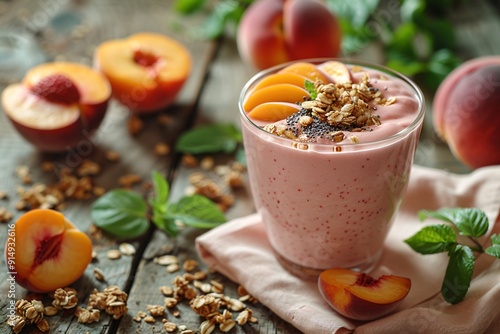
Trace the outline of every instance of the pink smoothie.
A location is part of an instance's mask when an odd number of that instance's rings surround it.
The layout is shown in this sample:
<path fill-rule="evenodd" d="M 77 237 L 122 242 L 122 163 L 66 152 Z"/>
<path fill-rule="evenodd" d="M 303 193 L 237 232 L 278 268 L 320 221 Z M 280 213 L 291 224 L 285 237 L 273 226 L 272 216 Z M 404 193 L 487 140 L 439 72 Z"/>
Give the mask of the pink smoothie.
<path fill-rule="evenodd" d="M 339 267 L 366 269 L 372 266 L 381 255 L 382 247 L 406 186 L 419 136 L 424 114 L 423 98 L 420 90 L 409 81 L 384 72 L 369 69 L 370 83 L 381 92 L 386 99 L 396 96 L 396 102 L 390 105 L 370 105 L 382 124 L 369 126 L 365 131 L 355 132 L 344 131 L 345 139 L 340 142 L 318 138 L 303 139 L 299 142 L 263 131 L 261 122 L 252 122 L 242 111 L 242 129 L 252 192 L 256 207 L 264 222 L 270 243 L 281 259 L 306 270 Z M 352 72 L 352 82 L 357 83 L 362 76 L 363 72 Z"/>

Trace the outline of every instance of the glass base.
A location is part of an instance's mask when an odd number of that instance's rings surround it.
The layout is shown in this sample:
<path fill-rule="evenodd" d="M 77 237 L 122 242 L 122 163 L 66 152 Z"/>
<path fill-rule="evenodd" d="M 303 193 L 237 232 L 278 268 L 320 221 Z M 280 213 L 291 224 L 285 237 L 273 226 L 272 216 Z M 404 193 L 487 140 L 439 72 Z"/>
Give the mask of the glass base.
<path fill-rule="evenodd" d="M 322 271 L 332 268 L 326 268 L 322 269 L 306 267 L 292 262 L 281 255 L 278 252 L 274 251 L 275 255 L 282 267 L 290 273 L 299 278 L 309 280 L 316 280 Z M 373 270 L 376 266 L 382 255 L 382 250 L 380 250 L 371 260 L 361 264 L 352 267 L 346 268 L 353 270 L 361 272 L 369 272 Z"/>

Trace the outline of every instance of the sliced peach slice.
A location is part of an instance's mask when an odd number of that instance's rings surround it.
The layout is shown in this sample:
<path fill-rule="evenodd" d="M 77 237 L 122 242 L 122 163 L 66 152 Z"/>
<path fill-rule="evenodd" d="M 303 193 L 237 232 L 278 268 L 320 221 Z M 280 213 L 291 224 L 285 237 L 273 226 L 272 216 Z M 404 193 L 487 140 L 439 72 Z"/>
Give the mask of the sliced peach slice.
<path fill-rule="evenodd" d="M 293 73 L 301 75 L 315 81 L 318 79 L 326 83 L 331 82 L 328 77 L 323 74 L 314 64 L 307 62 L 296 62 L 285 67 L 278 72 L 281 73 Z"/>
<path fill-rule="evenodd" d="M 246 112 L 249 112 L 259 105 L 263 103 L 270 102 L 288 102 L 292 103 L 301 102 L 310 97 L 309 93 L 304 89 L 295 85 L 289 84 L 278 84 L 270 86 L 258 90 L 251 93 L 248 97 L 244 103 L 243 107 Z"/>
<path fill-rule="evenodd" d="M 311 81 L 310 79 L 304 76 L 297 74 L 284 72 L 286 73 L 275 73 L 268 76 L 263 79 L 254 86 L 254 91 L 266 87 L 273 85 L 278 84 L 286 83 L 295 85 L 301 87 L 305 87 L 305 81 Z"/>
<path fill-rule="evenodd" d="M 328 61 L 318 66 L 320 70 L 324 72 L 330 77 L 332 82 L 339 83 L 348 82 L 352 81 L 351 78 L 350 72 L 346 65 L 338 61 Z"/>
<path fill-rule="evenodd" d="M 289 103 L 283 102 L 266 102 L 268 103 L 263 103 L 257 106 L 248 113 L 248 116 L 253 119 L 262 121 L 271 122 L 275 122 L 284 119 L 293 114 L 299 111 L 300 107 L 298 104 Z"/>
<path fill-rule="evenodd" d="M 322 271 L 319 277 L 318 283 L 319 291 L 330 306 L 344 316 L 357 320 L 372 320 L 387 315 L 396 309 L 408 294 L 411 286 L 411 280 L 407 278 L 391 275 L 384 275 L 377 279 L 375 279 L 365 273 L 357 272 L 349 269 L 337 268 Z"/>

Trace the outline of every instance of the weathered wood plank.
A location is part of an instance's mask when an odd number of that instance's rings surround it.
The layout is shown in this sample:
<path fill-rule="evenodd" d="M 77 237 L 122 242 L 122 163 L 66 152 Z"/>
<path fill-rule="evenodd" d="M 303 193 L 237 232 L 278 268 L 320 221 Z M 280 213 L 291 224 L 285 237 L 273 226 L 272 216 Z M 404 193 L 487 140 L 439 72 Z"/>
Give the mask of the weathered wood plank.
<path fill-rule="evenodd" d="M 0 189 L 8 191 L 9 199 L 0 203 L 15 213 L 14 220 L 22 214 L 13 208 L 17 200 L 16 187 L 20 184 L 15 175 L 15 166 L 24 165 L 30 168 L 35 182 L 52 184 L 58 180 L 54 173 L 41 172 L 41 162 L 50 161 L 62 166 L 76 168 L 83 159 L 90 159 L 99 163 L 103 170 L 93 179 L 97 185 L 110 189 L 118 187 L 118 177 L 131 173 L 139 175 L 149 181 L 151 171 L 155 169 L 164 173 L 175 160 L 173 155 L 159 156 L 154 153 L 154 145 L 160 141 L 171 145 L 191 120 L 190 114 L 196 104 L 205 76 L 206 69 L 214 51 L 213 43 L 189 40 L 170 29 L 169 24 L 175 20 L 175 15 L 167 5 L 155 1 L 127 2 L 109 0 L 90 3 L 70 8 L 63 6 L 54 8 L 55 13 L 46 13 L 46 7 L 34 6 L 30 1 L 18 2 L 14 8 L 30 8 L 33 12 L 24 14 L 35 22 L 35 18 L 47 18 L 47 25 L 39 25 L 40 44 L 47 50 L 47 59 L 63 59 L 91 65 L 93 48 L 104 40 L 124 37 L 135 32 L 146 31 L 160 32 L 174 36 L 185 43 L 193 55 L 193 71 L 176 104 L 162 112 L 172 118 L 172 122 L 165 126 L 158 123 L 155 116 L 143 117 L 144 128 L 140 134 L 133 136 L 126 130 L 129 114 L 126 108 L 113 101 L 103 124 L 97 133 L 87 142 L 82 142 L 77 149 L 56 155 L 41 154 L 22 139 L 14 130 L 2 112 L 0 116 L 0 168 L 1 172 Z M 113 261 L 106 259 L 106 250 L 117 248 L 118 240 L 105 237 L 93 239 L 94 249 L 98 254 L 98 260 L 90 265 L 81 279 L 73 285 L 79 292 L 81 306 L 85 306 L 90 292 L 95 288 L 101 290 L 111 284 L 127 290 L 133 279 L 133 271 L 138 262 L 132 256 Z M 110 317 L 104 314 L 100 322 L 90 325 L 79 325 L 71 314 L 49 318 L 52 331 L 76 333 L 96 333 L 107 332 L 111 323 Z M 71 201 L 63 212 L 84 232 L 91 228 L 90 212 L 91 201 Z M 76 34 L 74 26 L 63 34 L 51 28 L 50 19 L 69 17 L 77 17 L 81 31 Z M 0 294 L 5 297 L 9 288 L 6 271 L 2 269 L 0 276 Z M 7 307 L 9 298 L 0 298 L 0 317 L 4 325 L 8 314 Z M 120 162 L 112 163 L 105 160 L 104 155 L 107 150 L 117 151 L 121 156 Z M 96 266 L 105 273 L 106 281 L 101 283 L 93 277 L 93 270 Z M 4 252 L 7 224 L 1 224 L 0 251 Z M 16 285 L 16 298 L 22 298 L 29 292 Z M 147 236 L 132 242 L 139 250 L 147 241 Z M 7 333 L 11 330 L 2 324 L 0 332 Z M 22 25 L 22 22 L 13 22 L 11 26 Z M 19 15 L 11 15 L 15 19 L 19 19 Z"/>

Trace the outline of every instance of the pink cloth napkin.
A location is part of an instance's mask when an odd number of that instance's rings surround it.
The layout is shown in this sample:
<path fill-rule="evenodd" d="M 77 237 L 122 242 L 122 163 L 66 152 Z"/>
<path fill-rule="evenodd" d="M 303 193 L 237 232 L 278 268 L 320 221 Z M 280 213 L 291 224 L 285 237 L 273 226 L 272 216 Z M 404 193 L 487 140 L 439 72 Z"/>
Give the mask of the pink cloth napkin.
<path fill-rule="evenodd" d="M 500 333 L 500 262 L 487 255 L 480 255 L 476 262 L 475 275 L 466 297 L 460 304 L 450 305 L 441 298 L 440 291 L 448 259 L 446 254 L 421 255 L 413 251 L 403 240 L 411 236 L 427 224 L 438 223 L 434 220 L 419 221 L 417 212 L 422 209 L 434 210 L 444 207 L 476 207 L 485 211 L 490 221 L 490 229 L 482 241 L 486 243 L 492 233 L 500 233 L 500 166 L 486 167 L 465 175 L 453 174 L 440 170 L 414 166 L 407 191 L 385 245 L 384 254 L 372 274 L 377 277 L 382 274 L 392 274 L 412 278 L 412 287 L 406 299 L 396 312 L 386 317 L 370 322 L 359 322 L 350 320 L 340 315 L 329 307 L 318 292 L 316 282 L 301 280 L 283 269 L 275 258 L 265 235 L 264 226 L 258 213 L 233 220 L 200 236 L 196 242 L 198 252 L 204 262 L 232 280 L 241 284 L 255 297 L 274 312 L 306 334 L 338 333 Z"/>

